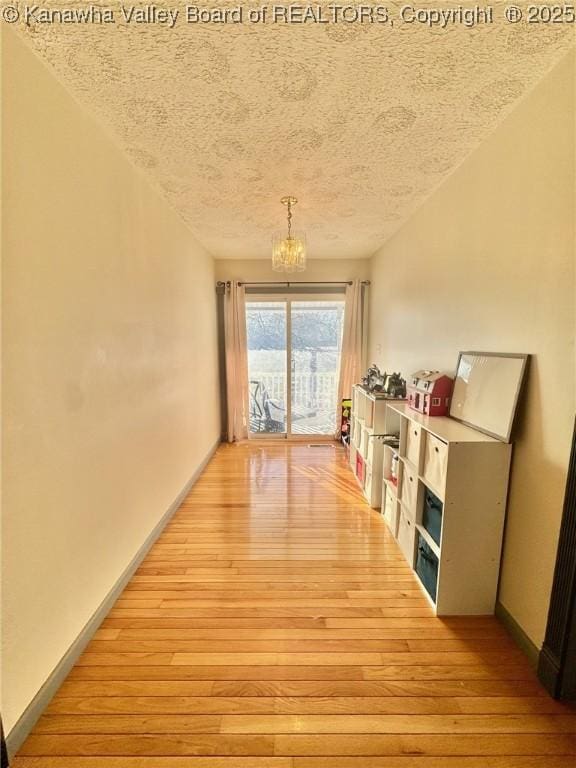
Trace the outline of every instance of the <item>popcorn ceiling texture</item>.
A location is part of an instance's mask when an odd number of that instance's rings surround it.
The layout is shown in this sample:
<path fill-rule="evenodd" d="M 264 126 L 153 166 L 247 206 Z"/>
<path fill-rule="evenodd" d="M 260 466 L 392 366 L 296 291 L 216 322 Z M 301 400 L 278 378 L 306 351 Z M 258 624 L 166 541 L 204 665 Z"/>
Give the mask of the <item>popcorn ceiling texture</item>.
<path fill-rule="evenodd" d="M 57 77 L 116 135 L 136 165 L 140 166 L 186 221 L 198 239 L 216 258 L 269 258 L 271 233 L 285 226 L 285 212 L 278 199 L 285 194 L 296 195 L 300 201 L 294 212 L 294 228 L 307 231 L 310 258 L 368 257 L 380 247 L 454 168 L 477 146 L 574 43 L 574 28 L 569 25 L 511 25 L 501 21 L 471 29 L 453 25 L 443 31 L 396 23 L 394 27 L 375 24 L 186 24 L 183 16 L 173 30 L 159 25 L 125 25 L 118 10 L 116 25 L 33 24 L 20 29 L 34 49 L 52 67 Z M 387 3 L 392 12 L 406 3 Z"/>

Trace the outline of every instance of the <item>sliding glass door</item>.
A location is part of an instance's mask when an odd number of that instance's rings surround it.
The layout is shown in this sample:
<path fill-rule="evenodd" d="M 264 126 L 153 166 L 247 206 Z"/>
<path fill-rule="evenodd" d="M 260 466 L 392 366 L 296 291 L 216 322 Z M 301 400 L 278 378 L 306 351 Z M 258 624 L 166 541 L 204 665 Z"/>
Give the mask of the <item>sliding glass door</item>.
<path fill-rule="evenodd" d="M 320 301 L 300 300 L 290 302 L 291 312 L 291 337 L 290 341 L 291 381 L 291 432 L 296 435 L 332 435 L 336 432 L 337 396 L 340 363 L 344 301 Z"/>
<path fill-rule="evenodd" d="M 287 412 L 288 394 L 287 335 L 288 323 L 287 303 L 284 299 L 271 301 L 246 301 L 246 320 L 248 360 L 250 434 L 283 436 L 287 434 L 288 416 Z"/>
<path fill-rule="evenodd" d="M 247 338 L 250 399 L 250 432 L 252 436 L 274 435 L 280 437 L 334 436 L 337 424 L 337 393 L 340 365 L 344 304 L 344 299 L 329 297 L 274 297 L 246 301 Z"/>

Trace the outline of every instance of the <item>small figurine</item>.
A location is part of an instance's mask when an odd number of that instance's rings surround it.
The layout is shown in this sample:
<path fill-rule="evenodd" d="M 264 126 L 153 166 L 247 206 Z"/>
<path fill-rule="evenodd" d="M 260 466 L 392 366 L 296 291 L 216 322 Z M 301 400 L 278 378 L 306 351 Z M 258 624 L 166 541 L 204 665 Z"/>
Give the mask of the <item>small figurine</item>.
<path fill-rule="evenodd" d="M 406 381 L 401 377 L 400 373 L 391 373 L 393 374 L 382 373 L 376 364 L 372 364 L 368 369 L 366 375 L 361 378 L 361 385 L 367 392 L 382 394 L 392 398 L 404 399 L 406 396 Z"/>
<path fill-rule="evenodd" d="M 400 373 L 392 373 L 386 377 L 385 389 L 385 393 L 392 398 L 404 399 L 406 396 L 406 381 L 401 377 Z"/>
<path fill-rule="evenodd" d="M 361 380 L 362 385 L 368 392 L 382 392 L 383 390 L 387 374 L 382 374 L 376 364 L 372 364 L 368 369 L 367 373 Z"/>

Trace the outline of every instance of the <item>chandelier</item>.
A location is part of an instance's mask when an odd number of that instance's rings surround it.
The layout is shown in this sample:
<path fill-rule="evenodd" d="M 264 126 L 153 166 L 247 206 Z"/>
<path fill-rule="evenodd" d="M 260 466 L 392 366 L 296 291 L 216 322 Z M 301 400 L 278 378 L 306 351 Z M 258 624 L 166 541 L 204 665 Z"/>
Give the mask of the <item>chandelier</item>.
<path fill-rule="evenodd" d="M 301 233 L 293 233 L 291 228 L 292 212 L 292 206 L 297 203 L 297 199 L 292 196 L 286 196 L 281 199 L 281 203 L 287 207 L 287 220 L 288 224 L 287 237 L 279 233 L 275 234 L 273 238 L 272 259 L 272 266 L 273 270 L 281 272 L 288 272 L 303 271 L 306 267 L 306 245 L 305 236 Z"/>

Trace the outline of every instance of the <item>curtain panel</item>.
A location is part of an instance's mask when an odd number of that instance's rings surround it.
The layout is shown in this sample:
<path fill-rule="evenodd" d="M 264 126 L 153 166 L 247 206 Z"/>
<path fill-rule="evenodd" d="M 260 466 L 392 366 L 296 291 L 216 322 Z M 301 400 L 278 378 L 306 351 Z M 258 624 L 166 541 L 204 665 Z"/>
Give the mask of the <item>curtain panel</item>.
<path fill-rule="evenodd" d="M 340 438 L 341 428 L 341 406 L 342 400 L 351 397 L 353 384 L 359 382 L 365 363 L 365 297 L 364 286 L 361 281 L 357 280 L 346 287 L 346 295 L 340 371 L 337 402 L 337 429 L 336 438 Z"/>
<path fill-rule="evenodd" d="M 248 438 L 248 377 L 245 302 L 245 291 L 244 286 L 232 281 L 226 288 L 223 302 L 224 324 L 225 363 L 227 410 L 226 439 L 231 443 Z"/>

